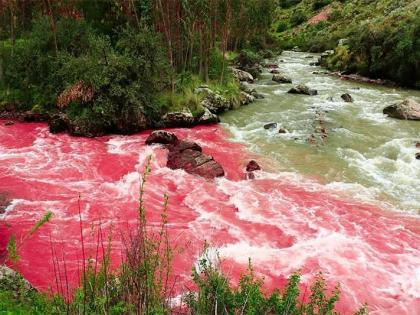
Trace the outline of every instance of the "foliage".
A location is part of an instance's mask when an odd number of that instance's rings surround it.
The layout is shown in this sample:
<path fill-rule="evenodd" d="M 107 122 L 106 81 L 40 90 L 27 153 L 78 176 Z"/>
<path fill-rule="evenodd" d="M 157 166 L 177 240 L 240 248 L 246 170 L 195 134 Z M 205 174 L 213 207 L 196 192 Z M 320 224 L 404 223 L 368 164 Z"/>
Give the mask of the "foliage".
<path fill-rule="evenodd" d="M 316 276 L 310 290 L 310 297 L 306 300 L 301 299 L 300 282 L 300 273 L 295 273 L 290 276 L 285 287 L 282 291 L 276 289 L 270 296 L 265 293 L 263 288 L 264 280 L 255 275 L 251 262 L 250 261 L 247 270 L 240 278 L 238 287 L 232 286 L 230 280 L 221 270 L 219 257 L 211 259 L 209 249 L 205 247 L 204 253 L 193 271 L 192 276 L 196 289 L 187 293 L 183 298 L 191 314 L 300 314 L 311 315 L 320 314 L 329 315 L 338 314 L 335 310 L 335 305 L 339 299 L 340 291 L 338 286 L 330 292 L 327 288 L 325 280 L 321 273 Z M 366 306 L 362 306 L 355 314 L 367 314 Z"/>
<path fill-rule="evenodd" d="M 330 4 L 331 12 L 328 19 L 315 24 L 302 23 L 304 13 L 312 17 L 317 14 L 319 9 L 332 1 L 324 0 L 317 0 L 313 1 L 302 1 L 289 8 L 277 10 L 278 25 L 282 22 L 277 34 L 281 40 L 283 47 L 289 49 L 297 45 L 304 50 L 315 52 L 321 52 L 328 49 L 335 49 L 339 40 L 346 37 L 349 41 L 345 51 L 342 47 L 337 47 L 336 54 L 330 57 L 326 64 L 331 68 L 343 71 L 354 72 L 373 77 L 393 80 L 402 85 L 413 86 L 420 86 L 420 57 L 419 52 L 420 42 L 419 38 L 420 30 L 419 9 L 414 0 L 400 1 L 387 0 L 373 1 L 352 0 L 344 1 L 335 1 Z M 284 21 L 296 21 L 291 23 L 288 29 L 284 30 Z"/>

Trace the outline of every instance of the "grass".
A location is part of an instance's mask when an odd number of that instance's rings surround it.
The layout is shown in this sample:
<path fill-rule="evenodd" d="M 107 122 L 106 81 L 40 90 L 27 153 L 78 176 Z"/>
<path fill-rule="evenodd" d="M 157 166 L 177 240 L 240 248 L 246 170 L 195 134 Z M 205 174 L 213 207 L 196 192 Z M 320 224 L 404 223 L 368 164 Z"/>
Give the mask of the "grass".
<path fill-rule="evenodd" d="M 332 291 L 328 290 L 325 280 L 321 273 L 317 275 L 309 290 L 301 291 L 301 280 L 298 272 L 291 275 L 285 286 L 269 293 L 263 289 L 264 280 L 256 275 L 250 261 L 247 270 L 240 278 L 238 285 L 233 285 L 232 280 L 222 271 L 220 258 L 212 259 L 209 254 L 208 245 L 204 247 L 202 257 L 192 271 L 193 289 L 183 295 L 181 306 L 176 308 L 170 303 L 174 294 L 173 289 L 176 283 L 172 273 L 172 261 L 178 250 L 171 247 L 167 226 L 168 197 L 164 195 L 160 226 L 153 228 L 148 225 L 144 200 L 145 187 L 151 170 L 150 157 L 140 181 L 137 225 L 124 239 L 125 246 L 122 264 L 119 268 L 113 269 L 110 264 L 112 235 L 108 235 L 107 240 L 99 224 L 97 234 L 97 247 L 95 257 L 84 257 L 83 224 L 79 206 L 80 224 L 80 234 L 84 259 L 80 287 L 69 295 L 67 284 L 57 280 L 57 293 L 53 297 L 27 288 L 22 277 L 18 273 L 6 286 L 0 282 L 0 314 L 142 314 L 153 315 L 176 314 L 207 315 L 220 314 L 248 314 L 329 315 L 338 314 L 335 309 L 340 296 L 340 289 L 338 285 Z M 30 231 L 28 235 L 32 235 L 52 218 L 48 213 Z M 360 315 L 367 314 L 367 306 L 362 306 L 355 314 Z M 60 266 L 60 261 L 53 255 L 54 269 Z M 18 246 L 14 246 L 13 256 L 17 255 Z M 66 272 L 65 260 L 60 267 Z"/>

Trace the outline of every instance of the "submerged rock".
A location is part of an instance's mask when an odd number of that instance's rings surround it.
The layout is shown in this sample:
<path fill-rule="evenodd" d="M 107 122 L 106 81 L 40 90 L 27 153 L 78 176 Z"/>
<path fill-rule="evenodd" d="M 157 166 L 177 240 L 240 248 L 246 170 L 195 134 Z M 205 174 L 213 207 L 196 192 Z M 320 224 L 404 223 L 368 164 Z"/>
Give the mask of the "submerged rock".
<path fill-rule="evenodd" d="M 291 88 L 288 92 L 288 93 L 293 94 L 301 94 L 313 96 L 318 94 L 317 90 L 309 88 L 308 86 L 301 84 Z"/>
<path fill-rule="evenodd" d="M 235 68 L 232 68 L 233 74 L 235 78 L 241 82 L 247 82 L 251 83 L 254 82 L 254 76 L 250 73 L 246 71 Z"/>
<path fill-rule="evenodd" d="M 15 124 L 15 122 L 13 121 L 7 121 L 3 124 L 6 126 L 10 126 Z"/>
<path fill-rule="evenodd" d="M 178 138 L 177 137 L 174 133 L 162 130 L 157 130 L 152 132 L 146 140 L 145 142 L 147 145 L 154 144 L 171 144 L 173 145 L 179 142 Z"/>
<path fill-rule="evenodd" d="M 353 98 L 350 94 L 346 93 L 344 94 L 342 94 L 341 97 L 345 102 L 353 102 Z"/>
<path fill-rule="evenodd" d="M 411 99 L 407 99 L 403 101 L 403 102 L 389 106 L 385 108 L 384 107 L 383 113 L 393 118 L 408 120 L 420 120 L 420 104 L 415 101 Z"/>
<path fill-rule="evenodd" d="M 276 69 L 280 67 L 276 64 L 265 64 L 264 67 L 270 69 Z"/>
<path fill-rule="evenodd" d="M 264 129 L 272 129 L 277 128 L 277 123 L 275 122 L 272 122 L 268 123 L 264 125 Z"/>
<path fill-rule="evenodd" d="M 272 81 L 279 83 L 292 83 L 292 82 L 291 78 L 282 73 L 278 73 L 280 74 L 274 74 L 272 78 Z"/>

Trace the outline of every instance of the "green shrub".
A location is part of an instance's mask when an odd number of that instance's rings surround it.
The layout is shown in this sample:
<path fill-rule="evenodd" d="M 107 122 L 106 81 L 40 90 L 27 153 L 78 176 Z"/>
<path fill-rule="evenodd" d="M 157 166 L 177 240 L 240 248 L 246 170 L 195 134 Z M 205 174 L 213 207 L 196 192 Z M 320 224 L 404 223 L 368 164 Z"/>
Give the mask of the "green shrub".
<path fill-rule="evenodd" d="M 297 9 L 295 10 L 294 10 L 290 17 L 290 23 L 293 27 L 297 26 L 301 24 L 307 20 L 307 16 L 305 12 L 301 9 Z"/>
<path fill-rule="evenodd" d="M 315 11 L 317 11 L 322 8 L 326 6 L 327 5 L 328 5 L 333 1 L 331 0 L 315 0 L 312 5 L 312 9 Z"/>

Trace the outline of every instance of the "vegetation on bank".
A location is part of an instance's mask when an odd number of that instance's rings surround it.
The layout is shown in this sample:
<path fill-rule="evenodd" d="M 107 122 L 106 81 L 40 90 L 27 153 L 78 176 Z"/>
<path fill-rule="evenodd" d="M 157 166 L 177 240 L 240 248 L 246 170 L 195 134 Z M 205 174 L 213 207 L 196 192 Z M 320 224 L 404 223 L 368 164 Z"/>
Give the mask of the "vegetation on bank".
<path fill-rule="evenodd" d="M 250 262 L 245 273 L 240 278 L 238 285 L 233 285 L 232 280 L 222 271 L 219 258 L 210 257 L 207 245 L 197 264 L 192 270 L 192 290 L 183 294 L 181 301 L 174 300 L 176 280 L 172 273 L 172 259 L 180 251 L 171 247 L 167 226 L 167 214 L 168 196 L 164 197 L 160 226 L 151 227 L 147 222 L 144 195 L 147 176 L 151 172 L 150 159 L 141 178 L 137 225 L 133 227 L 128 235 L 124 235 L 125 244 L 121 266 L 115 270 L 110 265 L 112 234 L 106 239 L 99 227 L 97 250 L 95 257 L 85 257 L 82 215 L 79 207 L 80 235 L 84 259 L 80 287 L 73 292 L 69 292 L 67 283 L 57 281 L 57 293 L 53 296 L 37 292 L 18 274 L 6 277 L 0 277 L 0 314 L 166 314 L 195 314 L 199 315 L 228 314 L 281 314 L 330 315 L 337 314 L 336 305 L 340 295 L 340 289 L 338 285 L 330 291 L 322 274 L 318 274 L 309 289 L 301 290 L 300 276 L 298 272 L 291 275 L 285 285 L 269 294 L 263 288 L 264 280 L 256 275 Z M 15 266 L 19 259 L 18 253 L 19 247 L 14 236 L 10 237 L 8 249 L 8 262 Z M 23 240 L 32 235 L 52 218 L 48 212 L 27 234 Z M 367 306 L 362 306 L 355 314 L 360 315 L 367 314 Z M 60 263 L 57 257 L 53 257 L 54 268 L 58 267 Z M 61 279 L 61 275 L 56 275 L 56 279 Z"/>
<path fill-rule="evenodd" d="M 59 115 L 51 130 L 58 131 L 69 124 L 74 134 L 93 135 L 108 132 L 128 133 L 154 126 L 165 113 L 185 107 L 196 115 L 203 112 L 199 96 L 191 96 L 194 88 L 204 83 L 214 85 L 223 96 L 234 97 L 239 94 L 239 84 L 234 80 L 229 65 L 231 52 L 248 51 L 258 51 L 271 45 L 272 41 L 269 31 L 275 6 L 275 0 L 231 1 L 222 0 L 154 1 L 147 0 L 51 1 L 3 0 L 0 13 L 0 109 L 23 111 L 30 110 L 41 117 Z"/>
<path fill-rule="evenodd" d="M 374 78 L 388 79 L 405 86 L 420 87 L 420 8 L 416 0 L 375 0 L 280 0 L 277 16 L 273 28 L 284 48 L 290 49 L 296 46 L 305 51 L 320 52 L 331 49 L 335 49 L 335 54 L 330 57 L 325 65 L 331 69 L 355 73 Z M 346 39 L 341 47 L 336 47 L 340 39 Z M 318 15 L 318 20 L 312 18 Z"/>

